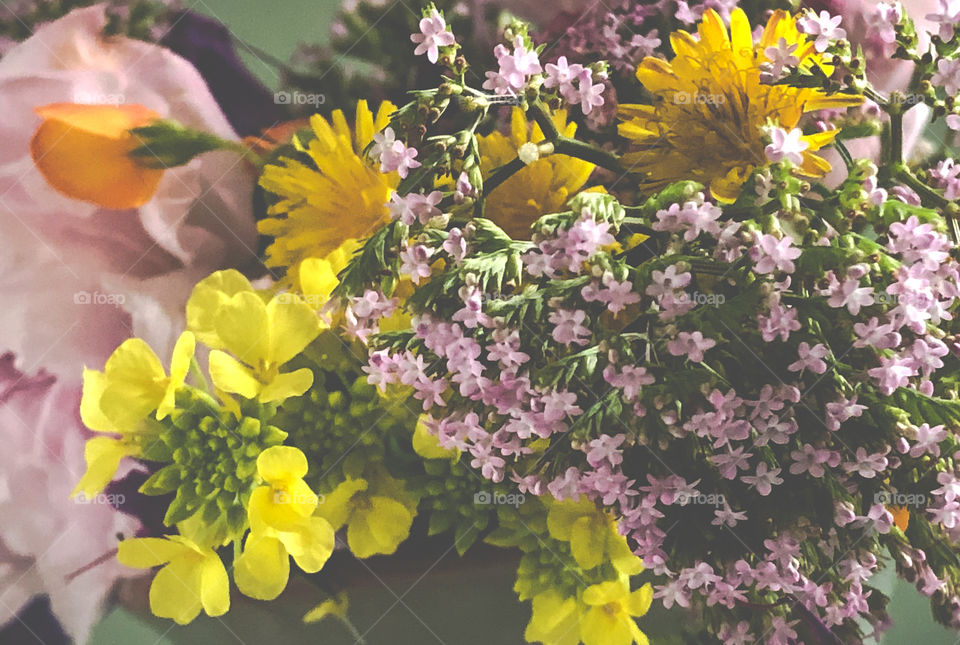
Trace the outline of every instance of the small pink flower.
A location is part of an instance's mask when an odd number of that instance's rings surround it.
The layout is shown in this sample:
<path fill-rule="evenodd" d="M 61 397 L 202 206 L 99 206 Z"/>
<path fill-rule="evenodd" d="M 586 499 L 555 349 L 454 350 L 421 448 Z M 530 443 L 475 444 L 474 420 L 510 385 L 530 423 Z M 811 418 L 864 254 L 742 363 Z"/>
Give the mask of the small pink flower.
<path fill-rule="evenodd" d="M 419 27 L 421 33 L 410 35 L 411 41 L 418 44 L 414 51 L 415 55 L 421 55 L 426 53 L 429 61 L 435 64 L 439 56 L 439 47 L 454 45 L 455 39 L 453 33 L 447 30 L 445 20 L 435 8 L 429 16 L 420 20 Z"/>
<path fill-rule="evenodd" d="M 802 250 L 793 246 L 792 238 L 788 236 L 779 239 L 772 235 L 764 234 L 758 238 L 750 253 L 755 262 L 755 269 L 758 273 L 767 274 L 778 270 L 787 273 L 793 273 L 795 269 L 794 260 L 800 257 Z"/>
<path fill-rule="evenodd" d="M 766 146 L 764 150 L 767 159 L 775 163 L 786 160 L 797 166 L 803 163 L 803 153 L 809 146 L 808 142 L 802 140 L 803 132 L 798 128 L 792 129 L 788 132 L 781 128 L 775 127 L 770 130 L 771 143 Z"/>
<path fill-rule="evenodd" d="M 787 367 L 788 371 L 799 371 L 801 376 L 804 370 L 808 369 L 812 372 L 818 374 L 823 374 L 827 369 L 827 364 L 822 359 L 829 355 L 829 350 L 824 344 L 820 343 L 812 347 L 806 342 L 801 342 L 798 347 L 798 360 Z"/>
<path fill-rule="evenodd" d="M 677 338 L 668 342 L 667 347 L 670 354 L 674 356 L 686 356 L 692 362 L 702 362 L 704 357 L 704 352 L 716 345 L 716 340 L 705 338 L 699 330 L 693 332 L 682 332 L 678 333 Z"/>

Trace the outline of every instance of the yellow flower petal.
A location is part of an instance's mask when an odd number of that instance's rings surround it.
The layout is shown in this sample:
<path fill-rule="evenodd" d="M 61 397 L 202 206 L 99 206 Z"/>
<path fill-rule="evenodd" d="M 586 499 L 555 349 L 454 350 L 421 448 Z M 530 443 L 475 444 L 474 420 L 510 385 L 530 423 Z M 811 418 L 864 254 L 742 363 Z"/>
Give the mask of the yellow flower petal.
<path fill-rule="evenodd" d="M 104 415 L 120 428 L 132 428 L 151 413 L 155 411 L 162 401 L 165 394 L 166 373 L 159 359 L 153 351 L 142 339 L 134 338 L 125 341 L 115 350 L 106 363 L 105 370 L 107 382 L 100 399 L 100 408 Z"/>
<path fill-rule="evenodd" d="M 261 383 L 256 379 L 248 368 L 229 355 L 219 350 L 212 350 L 209 355 L 209 370 L 211 379 L 216 387 L 226 392 L 240 395 L 249 399 L 255 398 L 262 387 Z"/>
<path fill-rule="evenodd" d="M 377 496 L 370 499 L 368 508 L 356 511 L 350 521 L 347 534 L 349 546 L 354 555 L 362 559 L 378 554 L 388 555 L 394 553 L 399 545 L 409 534 L 413 516 L 403 504 L 390 498 Z"/>
<path fill-rule="evenodd" d="M 30 141 L 30 152 L 35 164 L 46 179 L 56 190 L 72 198 L 94 203 L 107 208 L 120 210 L 139 207 L 153 198 L 164 170 L 147 168 L 128 154 L 143 143 L 128 131 L 159 118 L 158 114 L 140 105 L 130 104 L 114 106 L 59 103 L 36 108 L 36 112 L 44 120 Z"/>
<path fill-rule="evenodd" d="M 593 607 L 583 616 L 580 627 L 580 635 L 584 645 L 631 645 L 633 641 L 633 635 L 631 627 L 632 619 L 622 613 L 611 613 L 602 607 Z"/>
<path fill-rule="evenodd" d="M 159 571 L 154 578 L 149 591 L 149 596 L 151 611 L 158 617 L 171 619 L 182 625 L 187 624 L 199 615 L 202 608 L 201 592 L 202 586 L 202 557 L 198 553 L 195 557 L 180 557 L 173 560 Z"/>
<path fill-rule="evenodd" d="M 570 540 L 571 552 L 578 565 L 584 570 L 588 570 L 597 566 L 603 561 L 605 541 L 605 527 L 597 524 L 593 517 L 584 516 L 577 519 L 571 527 Z"/>
<path fill-rule="evenodd" d="M 647 583 L 640 588 L 632 592 L 629 597 L 627 607 L 628 612 L 633 616 L 643 616 L 648 612 L 653 600 L 653 590 L 651 584 Z"/>
<path fill-rule="evenodd" d="M 215 324 L 221 304 L 235 294 L 246 291 L 253 293 L 253 289 L 246 277 L 234 269 L 215 272 L 197 284 L 193 290 L 186 306 L 187 327 L 196 335 L 197 339 L 211 348 L 220 349 L 225 348 L 215 330 Z"/>
<path fill-rule="evenodd" d="M 541 642 L 547 645 L 576 645 L 580 644 L 579 631 L 580 614 L 575 598 L 565 598 L 555 591 L 549 591 L 536 595 L 532 600 L 532 617 L 524 633 L 525 639 L 529 642 Z"/>
<path fill-rule="evenodd" d="M 266 306 L 260 296 L 253 292 L 239 292 L 224 300 L 220 305 L 214 327 L 225 348 L 240 360 L 249 365 L 255 366 L 271 361 L 269 320 Z"/>
<path fill-rule="evenodd" d="M 187 545 L 164 538 L 132 538 L 121 541 L 118 546 L 117 558 L 120 563 L 132 568 L 147 569 L 167 563 L 190 552 L 191 548 Z"/>
<path fill-rule="evenodd" d="M 266 403 L 283 400 L 288 398 L 302 395 L 311 387 L 314 377 L 313 372 L 307 368 L 302 368 L 291 372 L 278 374 L 262 388 L 259 398 L 261 402 Z"/>
<path fill-rule="evenodd" d="M 87 441 L 84 448 L 84 456 L 87 466 L 87 470 L 73 491 L 72 496 L 82 495 L 88 499 L 92 499 L 104 490 L 114 477 L 121 461 L 124 457 L 130 455 L 132 451 L 123 441 L 107 437 L 94 437 Z"/>
<path fill-rule="evenodd" d="M 258 472 L 263 479 L 270 483 L 287 483 L 303 477 L 307 474 L 309 466 L 306 458 L 302 451 L 292 446 L 273 446 L 260 453 L 257 459 Z"/>
<path fill-rule="evenodd" d="M 320 333 L 320 323 L 314 310 L 304 302 L 277 295 L 269 302 L 266 308 L 270 338 L 269 360 L 278 365 L 286 363 L 302 351 Z"/>
<path fill-rule="evenodd" d="M 242 553 L 234 565 L 234 580 L 239 590 L 249 597 L 261 600 L 273 600 L 282 593 L 288 583 L 290 566 L 288 553 L 281 541 L 273 537 L 256 537 L 251 533 L 247 539 Z"/>
<path fill-rule="evenodd" d="M 230 607 L 229 580 L 226 570 L 222 561 L 215 552 L 204 558 L 201 568 L 201 576 L 200 593 L 202 606 L 206 614 L 213 617 L 220 616 L 227 613 Z"/>
<path fill-rule="evenodd" d="M 335 545 L 335 533 L 329 522 L 321 517 L 306 517 L 297 531 L 280 533 L 279 538 L 301 569 L 308 573 L 315 573 L 321 570 L 333 552 Z"/>
<path fill-rule="evenodd" d="M 195 352 L 196 338 L 191 332 L 187 331 L 181 334 L 175 345 L 171 361 L 171 371 L 168 384 L 162 400 L 157 409 L 156 418 L 161 421 L 175 409 L 175 400 L 176 390 L 183 385 Z"/>
<path fill-rule="evenodd" d="M 316 514 L 328 520 L 334 530 L 339 530 L 348 520 L 354 509 L 353 498 L 357 493 L 367 490 L 368 482 L 364 479 L 349 478 L 342 482 L 331 492 L 326 494 L 317 507 Z"/>
<path fill-rule="evenodd" d="M 120 430 L 103 412 L 100 407 L 101 398 L 108 382 L 105 373 L 96 370 L 84 369 L 83 374 L 83 385 L 80 412 L 82 421 L 89 429 L 100 432 L 119 432 Z"/>
<path fill-rule="evenodd" d="M 426 459 L 457 459 L 459 455 L 459 451 L 455 449 L 446 449 L 440 446 L 438 438 L 434 435 L 430 434 L 425 423 L 426 415 L 421 415 L 418 419 L 413 435 L 412 442 L 414 450 L 417 454 Z"/>

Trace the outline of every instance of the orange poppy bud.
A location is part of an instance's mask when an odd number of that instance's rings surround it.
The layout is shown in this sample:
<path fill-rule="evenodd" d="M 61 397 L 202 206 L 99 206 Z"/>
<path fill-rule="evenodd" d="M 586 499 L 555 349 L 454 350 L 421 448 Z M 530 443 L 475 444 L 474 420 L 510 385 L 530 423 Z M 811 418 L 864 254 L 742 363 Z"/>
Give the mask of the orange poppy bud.
<path fill-rule="evenodd" d="M 163 169 L 148 168 L 130 156 L 130 152 L 142 145 L 142 141 L 128 131 L 159 119 L 158 114 L 141 105 L 99 105 L 56 103 L 36 108 L 37 113 L 43 121 L 31 140 L 30 149 L 34 163 L 49 183 L 58 191 L 67 196 L 117 210 L 139 207 L 151 199 L 163 174 Z"/>

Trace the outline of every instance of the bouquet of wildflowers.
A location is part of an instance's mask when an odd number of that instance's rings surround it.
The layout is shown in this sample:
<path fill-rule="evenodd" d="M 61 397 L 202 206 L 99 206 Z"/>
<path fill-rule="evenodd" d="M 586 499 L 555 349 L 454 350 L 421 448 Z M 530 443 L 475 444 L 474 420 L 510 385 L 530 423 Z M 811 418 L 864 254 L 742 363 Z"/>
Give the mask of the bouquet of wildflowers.
<path fill-rule="evenodd" d="M 358 559 L 389 555 L 418 535 L 446 535 L 461 556 L 479 541 L 520 553 L 514 591 L 532 609 L 524 640 L 545 645 L 645 645 L 642 617 L 655 605 L 687 611 L 689 642 L 796 644 L 856 643 L 878 638 L 888 624 L 887 599 L 870 578 L 888 566 L 928 596 L 935 620 L 960 631 L 960 346 L 954 317 L 960 304 L 960 169 L 943 146 L 917 144 L 920 130 L 950 139 L 960 127 L 960 41 L 957 6 L 944 0 L 937 13 L 914 16 L 897 2 L 858 10 L 670 0 L 649 5 L 631 2 L 531 24 L 506 13 L 486 44 L 482 18 L 460 33 L 465 16 L 429 3 L 404 39 L 422 67 L 400 96 L 342 99 L 343 108 L 242 141 L 140 105 L 48 104 L 29 143 L 34 166 L 59 195 L 116 211 L 146 208 L 173 175 L 214 156 L 228 156 L 254 172 L 264 206 L 258 222 L 260 270 L 230 259 L 190 280 L 174 342 L 159 345 L 136 334 L 83 370 L 79 413 L 90 434 L 74 496 L 89 501 L 136 478 L 137 499 L 159 502 L 162 518 L 133 507 L 143 523 L 116 542 L 116 559 L 130 570 L 153 571 L 148 600 L 153 613 L 181 624 L 227 613 L 235 593 L 263 602 L 278 598 L 293 576 L 322 581 L 326 563 L 337 550 Z M 365 635 L 349 621 L 347 594 L 323 592 L 303 620 L 339 619 L 361 643 Z M 890 56 L 910 71 L 901 80 L 881 77 Z M 79 169 L 75 159 L 93 149 L 103 165 Z M 381 42 L 409 25 L 406 17 L 382 28 Z M 349 26 L 362 29 L 365 8 Z"/>

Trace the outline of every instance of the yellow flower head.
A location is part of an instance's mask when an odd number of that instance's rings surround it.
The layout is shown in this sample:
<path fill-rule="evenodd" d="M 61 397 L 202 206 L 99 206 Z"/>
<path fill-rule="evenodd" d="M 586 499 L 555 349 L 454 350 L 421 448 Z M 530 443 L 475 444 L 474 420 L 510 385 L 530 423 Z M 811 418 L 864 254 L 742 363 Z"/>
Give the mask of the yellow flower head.
<path fill-rule="evenodd" d="M 169 377 L 154 351 L 142 339 L 136 338 L 125 340 L 107 360 L 104 371 L 85 369 L 83 375 L 83 389 L 80 410 L 82 420 L 87 427 L 98 432 L 120 435 L 120 438 L 96 437 L 89 440 L 85 447 L 86 472 L 72 494 L 94 496 L 103 490 L 113 478 L 121 460 L 127 456 L 138 456 L 142 444 L 136 433 L 142 421 L 153 412 L 158 420 L 165 418 L 174 409 L 176 391 L 183 385 L 195 352 L 195 338 L 191 332 L 183 332 L 174 347 Z"/>
<path fill-rule="evenodd" d="M 269 209 L 267 218 L 259 223 L 260 233 L 274 238 L 266 252 L 268 266 L 295 270 L 306 258 L 324 258 L 347 240 L 364 238 L 390 219 L 387 204 L 400 179 L 396 173 L 380 174 L 377 164 L 364 156 L 363 151 L 375 134 L 387 126 L 390 114 L 397 108 L 389 102 L 382 103 L 374 117 L 364 101 L 358 101 L 353 132 L 341 110 L 333 111 L 331 122 L 318 115 L 312 117 L 310 123 L 315 137 L 302 150 L 312 161 L 311 165 L 289 158 L 282 158 L 276 163 L 265 166 L 259 185 L 280 198 Z"/>
<path fill-rule="evenodd" d="M 605 581 L 591 586 L 583 592 L 583 601 L 589 608 L 580 623 L 580 637 L 585 645 L 630 645 L 634 643 L 641 645 L 650 645 L 647 638 L 632 619 L 646 614 L 652 604 L 653 590 L 649 583 L 631 593 L 626 580 Z"/>
<path fill-rule="evenodd" d="M 211 616 L 220 616 L 228 612 L 230 604 L 228 575 L 221 559 L 213 549 L 199 545 L 183 536 L 173 535 L 163 538 L 134 538 L 120 542 L 117 557 L 120 562 L 129 567 L 143 569 L 164 565 L 154 578 L 149 593 L 151 611 L 158 617 L 169 618 L 180 624 L 187 624 L 199 615 L 201 609 Z"/>
<path fill-rule="evenodd" d="M 624 536 L 618 532 L 614 520 L 595 504 L 584 498 L 576 502 L 570 501 L 557 502 L 550 504 L 547 519 L 547 526 L 551 537 L 569 542 L 572 554 L 579 567 L 585 570 L 592 569 L 607 561 L 611 562 L 617 571 L 626 575 L 635 575 L 643 571 L 642 560 L 631 551 Z"/>
<path fill-rule="evenodd" d="M 267 403 L 303 394 L 312 384 L 313 376 L 309 369 L 303 368 L 290 372 L 279 372 L 280 367 L 295 357 L 315 339 L 321 330 L 321 323 L 315 311 L 298 296 L 287 293 L 276 294 L 266 302 L 239 272 L 228 270 L 214 273 L 196 286 L 187 305 L 187 325 L 212 349 L 209 358 L 210 375 L 215 386 L 223 391 Z"/>
<path fill-rule="evenodd" d="M 289 558 L 293 557 L 299 567 L 309 573 L 315 573 L 322 568 L 332 553 L 335 541 L 334 530 L 326 519 L 313 515 L 318 503 L 318 498 L 303 479 L 309 469 L 306 458 L 299 449 L 288 446 L 274 446 L 261 453 L 257 460 L 258 473 L 265 483 L 252 492 L 248 506 L 248 516 L 251 529 L 242 554 L 235 564 L 234 573 L 237 586 L 244 594 L 257 599 L 269 600 L 278 596 L 286 586 L 289 576 Z"/>
<path fill-rule="evenodd" d="M 549 155 L 531 163 L 505 181 L 486 197 L 485 216 L 496 223 L 515 239 L 529 239 L 533 222 L 545 214 L 562 211 L 565 204 L 585 183 L 594 169 L 594 164 L 563 155 Z M 494 170 L 517 157 L 518 149 L 525 143 L 543 141 L 545 137 L 537 124 L 528 124 L 522 109 L 514 108 L 511 115 L 510 134 L 506 135 L 496 131 L 478 138 L 482 172 L 485 178 Z M 567 123 L 565 110 L 553 114 L 553 120 L 561 134 L 572 137 L 576 130 L 576 123 Z"/>
<path fill-rule="evenodd" d="M 347 524 L 347 539 L 350 550 L 357 558 L 365 558 L 379 554 L 389 555 L 395 552 L 400 543 L 408 537 L 417 508 L 417 501 L 408 494 L 401 481 L 391 477 L 380 464 L 368 467 L 366 478 L 348 478 L 334 489 L 317 508 L 317 514 L 327 518 L 336 531 Z"/>
<path fill-rule="evenodd" d="M 812 41 L 798 31 L 795 18 L 780 9 L 772 14 L 758 42 L 754 42 L 747 16 L 740 8 L 731 12 L 729 33 L 717 12 L 708 8 L 698 26 L 698 40 L 683 30 L 670 34 L 674 57 L 670 62 L 647 56 L 637 68 L 637 78 L 654 97 L 653 105 L 620 105 L 620 133 L 638 146 L 622 158 L 626 165 L 646 176 L 643 188 L 654 192 L 677 180 L 692 179 L 709 186 L 712 195 L 720 201 L 733 202 L 753 169 L 765 163 L 762 128 L 770 119 L 789 131 L 797 126 L 804 113 L 827 108 L 839 108 L 860 105 L 863 97 L 850 95 L 827 95 L 819 90 L 761 83 L 761 65 L 769 60 L 764 51 L 783 42 L 792 47 L 801 67 L 821 65 L 828 74 L 833 70 L 814 49 Z M 808 146 L 799 170 L 805 176 L 820 177 L 830 169 L 829 163 L 812 153 L 834 140 L 835 130 L 803 137 Z"/>

